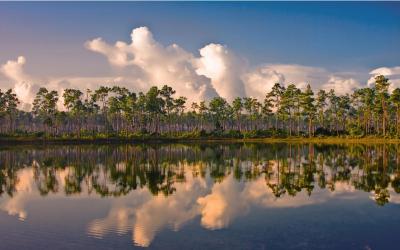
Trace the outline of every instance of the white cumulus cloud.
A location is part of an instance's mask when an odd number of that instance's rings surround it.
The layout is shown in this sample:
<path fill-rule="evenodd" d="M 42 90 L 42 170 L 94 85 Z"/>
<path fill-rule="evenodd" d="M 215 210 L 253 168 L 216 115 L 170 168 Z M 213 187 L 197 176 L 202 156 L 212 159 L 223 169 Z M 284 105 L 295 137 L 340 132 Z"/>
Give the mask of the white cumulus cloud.
<path fill-rule="evenodd" d="M 343 95 L 351 93 L 356 89 L 361 87 L 361 84 L 356 80 L 352 78 L 344 78 L 336 76 L 331 76 L 328 81 L 328 82 L 322 85 L 322 89 L 328 91 L 332 89 L 334 90 L 336 94 Z"/>
<path fill-rule="evenodd" d="M 379 75 L 383 75 L 389 78 L 391 84 L 389 88 L 390 92 L 391 91 L 396 88 L 400 88 L 400 66 L 396 66 L 398 67 L 381 67 L 373 70 L 369 73 L 371 76 L 369 80 L 368 81 L 368 85 L 370 86 L 374 86 L 375 81 L 375 77 Z"/>
<path fill-rule="evenodd" d="M 197 74 L 196 69 L 196 58 L 190 53 L 181 48 L 176 43 L 166 47 L 155 41 L 152 34 L 147 27 L 141 27 L 133 30 L 131 36 L 132 40 L 130 44 L 120 41 L 116 42 L 114 45 L 110 45 L 99 38 L 84 43 L 88 49 L 106 56 L 111 65 L 119 67 L 135 67 L 141 69 L 141 81 L 147 83 L 148 87 L 152 85 L 156 85 L 160 87 L 166 84 L 172 87 L 177 91 L 177 95 L 187 96 L 192 101 L 203 99 L 209 99 L 217 95 L 217 94 L 211 83 L 210 79 L 202 75 Z M 132 87 L 137 90 L 137 85 Z"/>
<path fill-rule="evenodd" d="M 39 87 L 45 87 L 52 90 L 58 90 L 60 97 L 59 108 L 62 108 L 62 91 L 67 88 L 77 88 L 83 91 L 89 88 L 94 89 L 102 85 L 110 86 L 115 85 L 126 87 L 133 91 L 147 91 L 150 86 L 158 86 L 169 85 L 177 91 L 176 96 L 186 96 L 189 103 L 193 101 L 208 100 L 216 96 L 221 96 L 231 101 L 238 96 L 250 96 L 262 100 L 277 81 L 284 85 L 294 84 L 299 88 L 304 89 L 307 84 L 311 85 L 315 92 L 319 89 L 329 90 L 334 89 L 336 93 L 341 94 L 351 93 L 354 89 L 365 85 L 360 79 L 360 73 L 332 72 L 323 68 L 292 64 L 265 64 L 250 67 L 246 60 L 237 55 L 230 49 L 226 45 L 211 43 L 199 49 L 199 56 L 187 51 L 176 44 L 165 46 L 156 40 L 150 30 L 146 26 L 133 29 L 130 42 L 118 41 L 112 44 L 105 41 L 101 38 L 96 38 L 83 43 L 86 48 L 105 57 L 114 71 L 109 76 L 90 76 L 86 77 L 74 76 L 48 76 L 44 77 L 28 74 L 24 69 L 28 60 L 22 56 L 6 62 L 0 66 L 0 88 L 13 88 L 22 102 L 22 106 L 25 110 L 29 108 Z M 375 75 L 382 74 L 389 77 L 392 84 L 391 88 L 400 87 L 400 66 L 395 67 L 382 67 L 370 71 L 371 78 L 367 82 L 368 86 L 373 84 Z"/>
<path fill-rule="evenodd" d="M 219 44 L 210 44 L 200 49 L 200 54 L 201 56 L 198 60 L 198 67 L 196 71 L 199 75 L 204 75 L 211 79 L 212 84 L 219 95 L 225 98 L 229 101 L 232 101 L 236 96 L 242 97 L 246 96 L 244 85 L 241 78 L 242 73 L 245 72 L 246 63 L 242 60 L 241 60 L 224 46 Z"/>
<path fill-rule="evenodd" d="M 336 93 L 341 95 L 352 92 L 356 88 L 360 87 L 361 85 L 356 79 L 346 76 L 342 73 L 334 73 L 322 68 L 298 65 L 282 64 L 269 64 L 258 67 L 253 70 L 246 73 L 243 77 L 245 83 L 247 95 L 259 98 L 264 98 L 265 94 L 270 91 L 273 85 L 278 82 L 286 86 L 290 84 L 295 84 L 299 89 L 304 89 L 309 83 L 315 92 L 319 89 L 323 89 L 327 90 L 334 89 Z"/>

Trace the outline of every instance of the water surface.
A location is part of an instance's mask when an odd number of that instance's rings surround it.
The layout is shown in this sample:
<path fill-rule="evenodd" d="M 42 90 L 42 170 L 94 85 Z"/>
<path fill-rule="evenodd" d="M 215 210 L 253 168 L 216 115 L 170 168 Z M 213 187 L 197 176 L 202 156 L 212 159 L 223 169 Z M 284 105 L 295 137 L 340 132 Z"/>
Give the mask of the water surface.
<path fill-rule="evenodd" d="M 0 149 L 0 249 L 128 249 L 146 247 L 157 249 L 204 249 L 211 248 L 232 249 L 395 249 L 400 242 L 400 146 L 392 144 L 361 145 L 265 144 L 161 144 L 157 145 L 49 146 L 28 146 L 4 147 Z"/>

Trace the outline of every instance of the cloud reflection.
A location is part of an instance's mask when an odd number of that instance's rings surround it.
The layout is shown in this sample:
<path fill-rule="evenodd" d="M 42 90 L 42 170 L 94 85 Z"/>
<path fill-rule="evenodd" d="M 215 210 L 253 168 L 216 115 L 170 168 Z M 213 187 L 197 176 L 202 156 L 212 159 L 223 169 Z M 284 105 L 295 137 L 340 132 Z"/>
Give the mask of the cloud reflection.
<path fill-rule="evenodd" d="M 101 238 L 114 234 L 123 235 L 131 235 L 132 242 L 136 245 L 145 247 L 150 246 L 158 233 L 166 228 L 177 231 L 189 223 L 199 220 L 202 227 L 213 230 L 229 227 L 239 218 L 250 214 L 257 209 L 264 209 L 267 214 L 269 209 L 294 208 L 324 203 L 334 199 L 354 199 L 364 195 L 365 199 L 372 189 L 371 198 L 381 205 L 387 202 L 400 203 L 397 192 L 400 185 L 400 176 L 393 164 L 379 171 L 365 165 L 349 165 L 347 159 L 361 159 L 360 155 L 346 155 L 346 148 L 331 155 L 312 154 L 296 154 L 296 157 L 277 156 L 273 154 L 260 160 L 257 148 L 257 158 L 251 158 L 252 151 L 245 147 L 218 152 L 224 156 L 214 162 L 216 150 L 196 151 L 187 147 L 168 147 L 157 149 L 149 149 L 145 155 L 140 148 L 124 148 L 124 158 L 118 157 L 120 151 L 115 151 L 113 161 L 106 161 L 110 154 L 94 154 L 92 150 L 84 151 L 78 150 L 79 154 L 75 155 L 72 149 L 67 158 L 77 160 L 69 162 L 63 160 L 64 149 L 59 157 L 54 151 L 50 153 L 53 158 L 48 157 L 41 161 L 39 151 L 29 158 L 30 163 L 7 165 L 1 171 L 1 187 L 4 194 L 0 198 L 0 209 L 21 220 L 26 220 L 35 215 L 27 209 L 30 204 L 46 197 L 46 200 L 59 199 L 102 199 L 103 204 L 110 205 L 104 215 L 87 222 L 86 233 L 92 237 Z M 132 159 L 127 158 L 128 152 L 132 153 Z M 59 159 L 61 163 L 55 163 L 54 159 Z M 81 162 L 90 163 L 80 166 Z M 278 148 L 278 152 L 286 152 Z M 269 152 L 267 148 L 263 155 Z"/>

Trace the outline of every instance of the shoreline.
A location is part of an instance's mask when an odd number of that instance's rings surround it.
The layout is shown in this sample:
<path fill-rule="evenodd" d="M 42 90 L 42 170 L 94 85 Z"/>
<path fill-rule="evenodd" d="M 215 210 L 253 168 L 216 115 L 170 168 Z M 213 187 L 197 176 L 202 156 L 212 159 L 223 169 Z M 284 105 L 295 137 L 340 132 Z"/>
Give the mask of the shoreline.
<path fill-rule="evenodd" d="M 312 137 L 314 138 L 300 137 L 274 138 L 206 138 L 208 137 L 200 138 L 127 138 L 121 137 L 99 138 L 42 138 L 20 137 L 0 137 L 0 146 L 7 145 L 18 145 L 23 144 L 28 145 L 77 144 L 136 144 L 179 143 L 257 143 L 288 143 L 299 144 L 303 143 L 324 144 L 400 144 L 400 139 L 374 137 L 354 138 L 332 137 Z"/>

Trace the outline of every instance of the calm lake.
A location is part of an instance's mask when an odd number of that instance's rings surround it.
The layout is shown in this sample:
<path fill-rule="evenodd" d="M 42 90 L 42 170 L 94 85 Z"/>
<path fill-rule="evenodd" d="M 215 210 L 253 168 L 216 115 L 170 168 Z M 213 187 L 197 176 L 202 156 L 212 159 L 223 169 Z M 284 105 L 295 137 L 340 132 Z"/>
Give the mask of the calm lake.
<path fill-rule="evenodd" d="M 400 244 L 400 145 L 390 144 L 340 145 L 290 144 L 231 144 L 216 143 L 208 144 L 105 145 L 39 146 L 26 146 L 0 147 L 0 249 L 109 249 L 124 248 L 128 249 L 146 247 L 155 249 L 394 249 Z"/>

